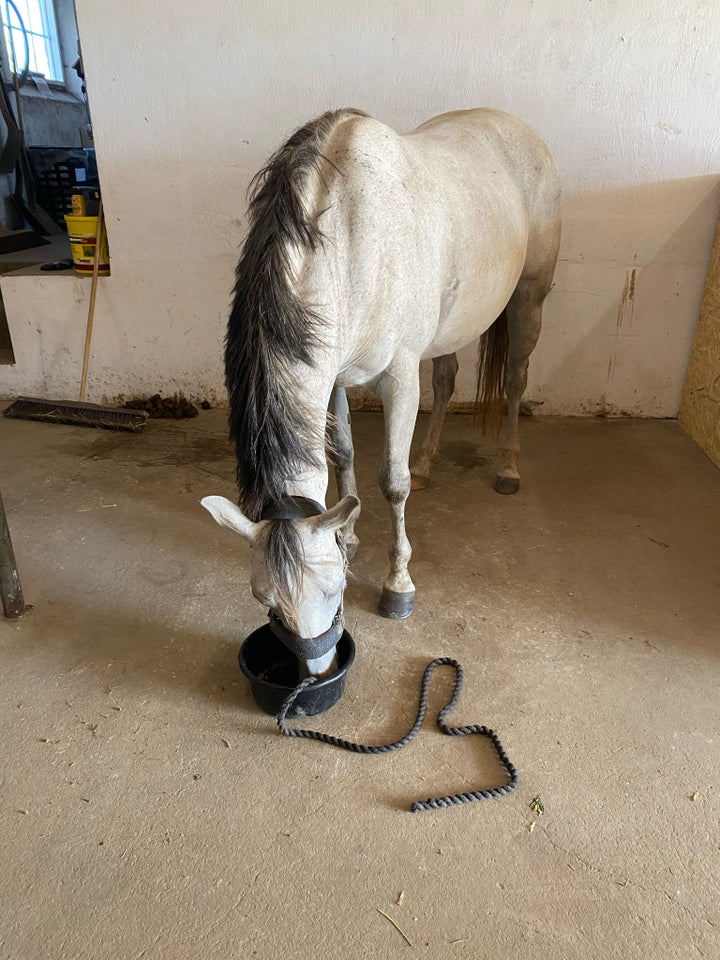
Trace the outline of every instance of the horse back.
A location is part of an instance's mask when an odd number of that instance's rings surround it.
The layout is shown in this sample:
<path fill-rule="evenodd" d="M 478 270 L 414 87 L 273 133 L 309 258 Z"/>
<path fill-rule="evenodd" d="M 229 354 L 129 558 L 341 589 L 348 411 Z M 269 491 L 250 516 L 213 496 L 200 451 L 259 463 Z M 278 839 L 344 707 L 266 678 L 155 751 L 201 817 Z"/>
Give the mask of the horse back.
<path fill-rule="evenodd" d="M 317 211 L 319 227 L 329 241 L 306 274 L 308 296 L 333 318 L 344 366 L 349 367 L 347 382 L 367 382 L 387 365 L 387 358 L 398 350 L 411 350 L 424 357 L 454 351 L 487 329 L 507 303 L 533 250 L 545 250 L 544 236 L 558 227 L 558 172 L 546 146 L 527 124 L 501 111 L 478 109 L 442 114 L 403 136 L 368 116 L 351 116 L 339 125 L 322 152 L 328 162 L 317 181 L 312 206 Z"/>

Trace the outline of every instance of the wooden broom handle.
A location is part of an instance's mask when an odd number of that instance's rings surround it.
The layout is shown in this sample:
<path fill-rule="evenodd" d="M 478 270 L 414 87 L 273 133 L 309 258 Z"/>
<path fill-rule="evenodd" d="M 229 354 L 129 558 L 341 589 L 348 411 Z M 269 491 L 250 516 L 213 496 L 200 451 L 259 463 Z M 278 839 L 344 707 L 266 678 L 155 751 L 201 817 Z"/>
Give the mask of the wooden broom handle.
<path fill-rule="evenodd" d="M 99 205 L 92 279 L 84 348 L 79 400 L 81 402 L 85 402 L 90 350 L 94 317 L 99 269 L 100 253 L 104 222 L 102 200 Z"/>

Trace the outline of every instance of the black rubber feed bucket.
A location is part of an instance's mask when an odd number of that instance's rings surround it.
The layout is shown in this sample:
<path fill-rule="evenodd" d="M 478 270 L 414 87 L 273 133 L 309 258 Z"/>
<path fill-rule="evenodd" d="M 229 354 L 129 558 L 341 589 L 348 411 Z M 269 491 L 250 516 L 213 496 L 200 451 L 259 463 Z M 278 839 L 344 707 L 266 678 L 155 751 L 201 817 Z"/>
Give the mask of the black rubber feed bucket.
<path fill-rule="evenodd" d="M 296 658 L 271 631 L 269 626 L 265 625 L 249 635 L 242 645 L 238 657 L 241 670 L 249 680 L 256 703 L 266 713 L 276 715 L 287 698 L 300 681 Z M 347 675 L 355 657 L 355 646 L 351 635 L 345 630 L 337 645 L 339 668 L 335 674 L 310 686 L 299 695 L 288 714 L 291 718 L 316 715 L 325 712 L 338 702 L 344 693 Z"/>

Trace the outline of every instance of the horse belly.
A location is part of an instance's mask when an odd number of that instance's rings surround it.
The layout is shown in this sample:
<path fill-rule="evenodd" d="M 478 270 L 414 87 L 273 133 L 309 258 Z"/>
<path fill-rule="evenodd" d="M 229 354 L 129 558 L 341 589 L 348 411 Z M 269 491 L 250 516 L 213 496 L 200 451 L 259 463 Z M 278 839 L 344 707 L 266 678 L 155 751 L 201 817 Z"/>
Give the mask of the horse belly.
<path fill-rule="evenodd" d="M 472 158 L 466 155 L 463 163 L 456 166 L 454 179 L 443 192 L 444 204 L 435 222 L 444 222 L 444 229 L 437 230 L 433 242 L 439 244 L 433 259 L 445 276 L 437 279 L 441 286 L 436 323 L 430 339 L 422 353 L 423 360 L 456 352 L 486 331 L 502 312 L 515 289 L 526 262 L 530 229 L 530 218 L 526 201 L 514 180 L 496 164 L 471 162 Z M 484 168 L 492 168 L 492 175 L 477 175 Z"/>
<path fill-rule="evenodd" d="M 503 311 L 514 291 L 524 266 L 527 237 L 518 236 L 515 242 L 505 251 L 505 263 L 480 266 L 463 277 L 449 277 L 441 300 L 439 321 L 434 336 L 422 355 L 422 360 L 453 353 L 470 343 L 487 330 Z"/>

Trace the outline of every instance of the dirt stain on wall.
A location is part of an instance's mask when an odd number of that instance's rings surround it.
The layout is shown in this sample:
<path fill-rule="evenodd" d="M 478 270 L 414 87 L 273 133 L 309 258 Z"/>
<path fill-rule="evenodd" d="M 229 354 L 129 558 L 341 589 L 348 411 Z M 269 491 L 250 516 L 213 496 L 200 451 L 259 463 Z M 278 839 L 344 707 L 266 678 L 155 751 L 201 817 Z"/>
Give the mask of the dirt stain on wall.
<path fill-rule="evenodd" d="M 634 266 L 631 270 L 626 271 L 626 276 L 620 303 L 618 308 L 616 328 L 618 335 L 620 331 L 627 315 L 629 322 L 629 326 L 632 326 L 634 312 L 636 280 L 637 270 Z"/>
<path fill-rule="evenodd" d="M 628 325 L 632 326 L 634 311 L 637 269 L 635 265 L 631 270 L 626 270 L 625 281 L 618 308 L 616 324 L 616 337 L 613 347 L 613 352 L 609 359 L 607 377 L 608 382 L 613 378 L 617 362 L 617 340 L 621 334 L 621 330 L 627 317 Z"/>

